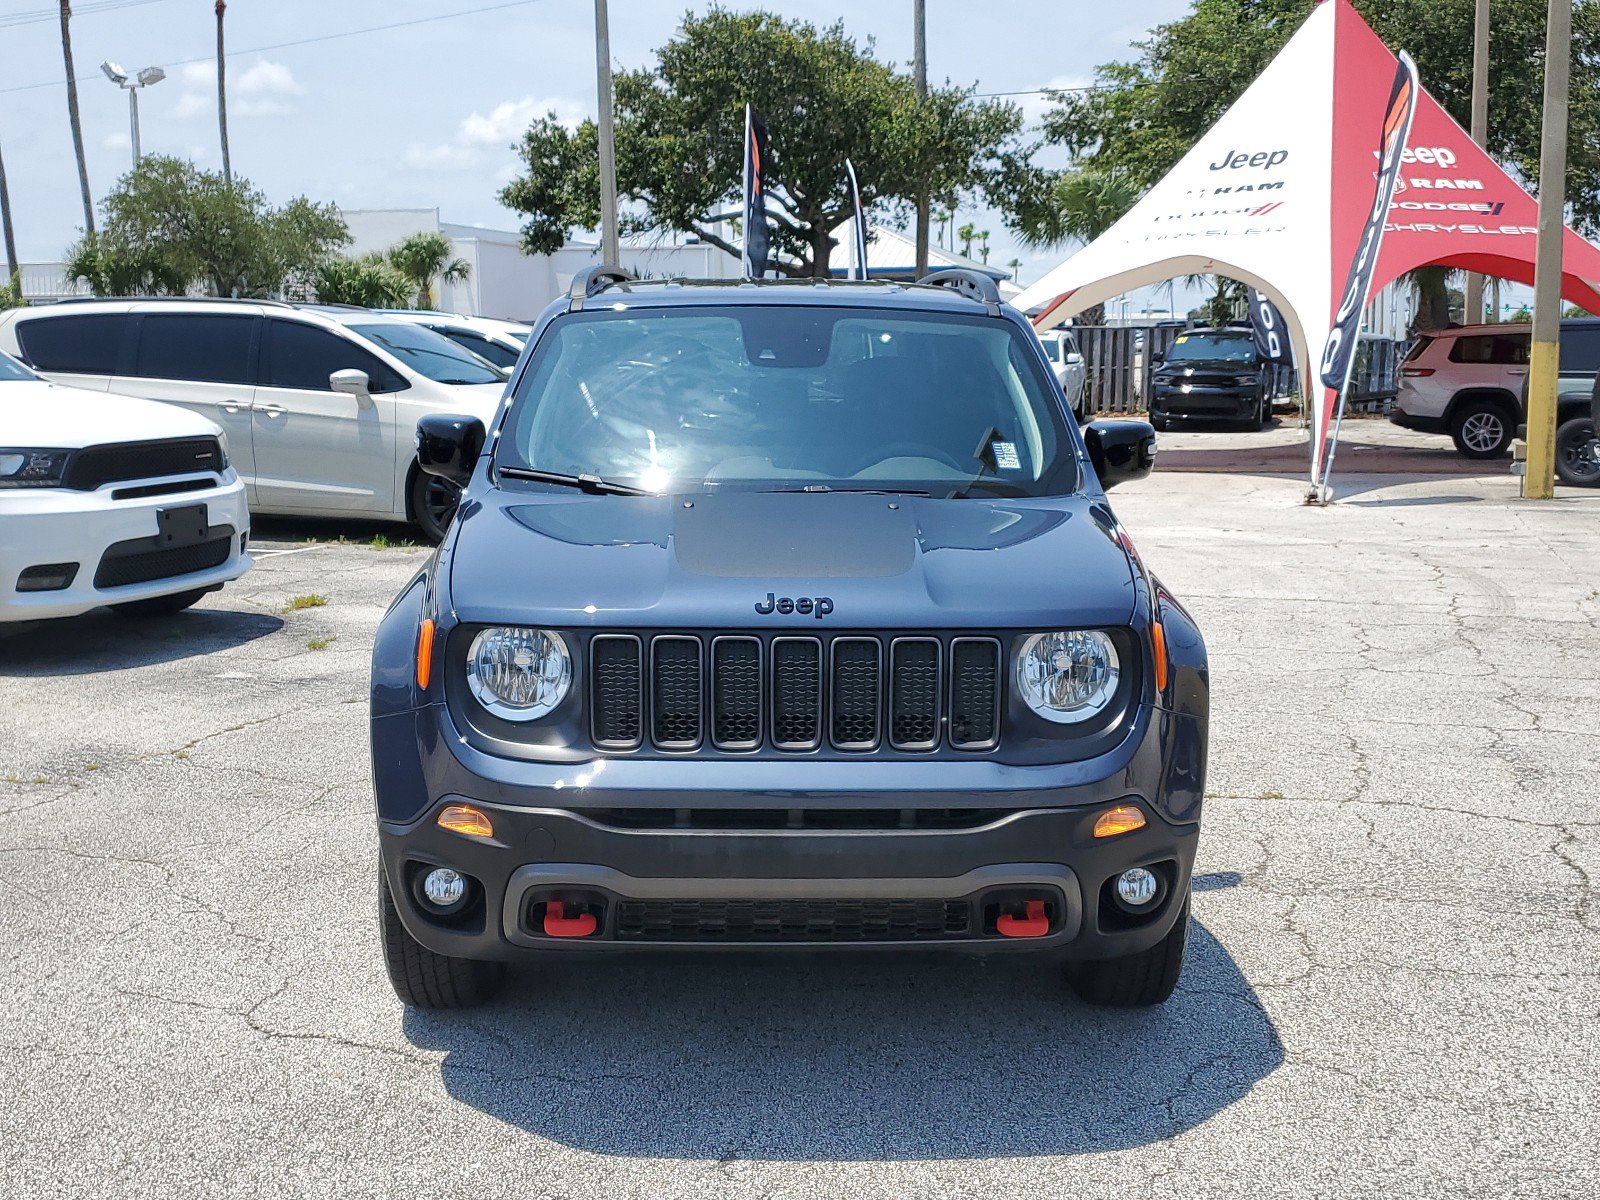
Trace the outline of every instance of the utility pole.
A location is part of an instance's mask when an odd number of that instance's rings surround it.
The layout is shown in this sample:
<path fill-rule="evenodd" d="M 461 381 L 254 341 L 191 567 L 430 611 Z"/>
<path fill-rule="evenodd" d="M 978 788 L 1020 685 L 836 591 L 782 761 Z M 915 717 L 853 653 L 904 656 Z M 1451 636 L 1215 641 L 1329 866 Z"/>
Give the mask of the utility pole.
<path fill-rule="evenodd" d="M 218 94 L 218 110 L 222 167 L 226 184 L 231 188 L 233 181 L 231 167 L 227 120 L 224 22 L 227 0 L 216 0 L 215 6 L 216 22 L 216 51 Z"/>
<path fill-rule="evenodd" d="M 1475 0 L 1474 47 L 1470 120 L 1472 140 L 1481 147 L 1486 146 L 1487 138 L 1490 33 L 1490 0 Z M 1483 299 L 1484 277 L 1477 272 L 1468 272 L 1465 282 L 1465 306 L 1464 319 L 1467 324 L 1477 324 L 1484 319 Z"/>
<path fill-rule="evenodd" d="M 66 75 L 68 110 L 79 179 L 86 234 L 95 233 L 94 209 L 87 171 L 70 34 L 70 0 L 59 0 L 59 16 L 63 56 Z"/>
<path fill-rule="evenodd" d="M 620 266 L 620 242 L 618 228 L 613 97 L 608 25 L 607 0 L 595 0 L 595 7 L 600 175 L 600 203 L 602 246 L 602 262 Z"/>
<path fill-rule="evenodd" d="M 1570 71 L 1572 0 L 1549 0 L 1543 108 L 1534 306 L 1528 399 L 1525 499 L 1553 498 L 1561 307 L 1562 243 L 1565 231 L 1564 213 Z"/>
<path fill-rule="evenodd" d="M 914 0 L 914 73 L 917 103 L 920 115 L 927 99 L 926 28 L 926 0 Z M 915 273 L 918 279 L 928 273 L 929 261 L 929 234 L 930 212 L 929 182 L 925 177 L 920 183 L 916 204 Z"/>
<path fill-rule="evenodd" d="M 0 235 L 3 239 L 7 265 L 6 283 L 17 289 L 20 298 L 20 264 L 18 260 L 12 218 L 8 186 L 5 171 L 3 156 L 0 156 Z"/>

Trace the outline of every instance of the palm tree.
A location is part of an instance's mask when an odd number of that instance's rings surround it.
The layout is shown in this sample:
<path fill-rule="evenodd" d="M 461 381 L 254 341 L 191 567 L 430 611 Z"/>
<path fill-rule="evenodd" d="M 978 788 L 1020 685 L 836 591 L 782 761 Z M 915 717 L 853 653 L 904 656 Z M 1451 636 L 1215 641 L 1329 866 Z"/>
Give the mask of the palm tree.
<path fill-rule="evenodd" d="M 62 48 L 65 66 L 69 117 L 73 139 L 80 185 L 86 233 L 92 234 L 95 230 L 93 203 L 88 177 L 77 94 L 70 30 L 70 0 L 60 0 L 59 7 Z"/>
<path fill-rule="evenodd" d="M 226 78 L 224 24 L 226 0 L 216 0 L 215 6 L 216 24 L 216 55 L 218 90 L 218 111 L 222 167 L 225 183 L 231 187 L 233 182 L 228 135 L 226 100 Z"/>
<path fill-rule="evenodd" d="M 1023 264 L 1021 259 L 1015 257 L 1006 264 L 1011 273 L 1011 279 L 1013 283 L 1020 285 L 1020 269 Z"/>
<path fill-rule="evenodd" d="M 0 234 L 3 238 L 7 267 L 6 281 L 0 285 L 0 292 L 9 287 L 20 302 L 20 265 L 17 255 L 9 194 L 3 159 L 0 155 Z"/>
<path fill-rule="evenodd" d="M 980 244 L 980 257 L 982 262 L 986 265 L 988 260 L 989 248 L 988 244 L 990 235 L 989 231 L 983 230 L 976 236 Z"/>
<path fill-rule="evenodd" d="M 975 225 L 969 222 L 960 227 L 956 235 L 963 242 L 963 256 L 970 258 L 972 242 L 977 236 L 977 231 Z"/>
<path fill-rule="evenodd" d="M 465 260 L 451 258 L 452 243 L 448 237 L 439 232 L 422 232 L 408 236 L 392 246 L 387 253 L 388 262 L 410 282 L 414 288 L 418 307 L 428 309 L 435 307 L 433 284 L 436 279 L 448 283 L 462 282 L 470 278 L 471 266 Z"/>
<path fill-rule="evenodd" d="M 1080 169 L 1066 171 L 1056 177 L 1045 194 L 1023 214 L 1020 233 L 1023 244 L 1035 248 L 1048 248 L 1070 240 L 1086 245 L 1108 231 L 1139 200 L 1140 192 L 1116 173 Z M 1087 308 L 1080 318 L 1085 324 L 1098 325 L 1104 322 L 1104 304 Z"/>

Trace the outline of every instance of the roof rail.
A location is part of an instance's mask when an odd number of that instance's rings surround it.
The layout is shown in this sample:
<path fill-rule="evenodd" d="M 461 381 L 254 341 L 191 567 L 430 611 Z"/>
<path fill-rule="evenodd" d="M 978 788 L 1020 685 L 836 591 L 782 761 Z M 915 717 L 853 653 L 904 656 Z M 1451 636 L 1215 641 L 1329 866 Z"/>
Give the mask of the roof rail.
<path fill-rule="evenodd" d="M 569 291 L 569 311 L 578 311 L 582 309 L 586 300 L 602 292 L 613 285 L 634 282 L 636 278 L 621 267 L 608 264 L 600 264 L 574 275 Z"/>
<path fill-rule="evenodd" d="M 176 303 L 235 303 L 294 308 L 295 304 L 285 301 L 267 298 L 199 296 L 145 295 L 92 296 L 61 297 L 42 302 L 52 304 L 73 304 L 101 302 Z"/>
<path fill-rule="evenodd" d="M 996 282 L 988 275 L 966 268 L 949 268 L 932 272 L 916 280 L 917 284 L 952 288 L 963 294 L 988 306 L 991 315 L 998 316 L 1002 300 Z"/>

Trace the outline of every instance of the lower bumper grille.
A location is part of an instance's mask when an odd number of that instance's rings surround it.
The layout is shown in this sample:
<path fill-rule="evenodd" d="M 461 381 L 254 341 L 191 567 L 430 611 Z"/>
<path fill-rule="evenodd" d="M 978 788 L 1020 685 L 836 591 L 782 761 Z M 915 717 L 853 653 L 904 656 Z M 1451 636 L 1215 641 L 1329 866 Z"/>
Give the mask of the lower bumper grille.
<path fill-rule="evenodd" d="M 971 935 L 972 904 L 964 900 L 806 899 L 798 900 L 621 900 L 616 907 L 616 938 L 621 941 L 738 943 L 779 942 L 808 943 L 939 941 L 963 939 Z"/>
<path fill-rule="evenodd" d="M 95 574 L 94 585 L 98 590 L 193 574 L 220 566 L 228 560 L 232 549 L 234 531 L 231 526 L 215 526 L 205 541 L 176 548 L 159 548 L 159 538 L 140 538 L 113 544 L 104 552 Z"/>

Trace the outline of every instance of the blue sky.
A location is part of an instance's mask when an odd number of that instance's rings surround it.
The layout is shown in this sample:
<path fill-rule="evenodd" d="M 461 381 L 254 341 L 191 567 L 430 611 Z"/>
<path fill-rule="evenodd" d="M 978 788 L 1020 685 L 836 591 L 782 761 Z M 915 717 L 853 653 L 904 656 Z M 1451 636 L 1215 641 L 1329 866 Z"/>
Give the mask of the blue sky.
<path fill-rule="evenodd" d="M 593 6 L 588 0 L 540 0 L 473 14 L 497 0 L 228 0 L 230 135 L 233 167 L 278 201 L 300 193 L 348 207 L 439 207 L 444 220 L 514 229 L 517 217 L 497 204 L 495 193 L 518 165 L 510 146 L 531 115 L 551 109 L 571 118 L 594 112 Z M 212 0 L 76 0 L 73 38 L 91 186 L 100 197 L 129 166 L 127 101 L 97 68 L 107 58 L 132 71 L 156 63 L 169 77 L 140 96 L 143 150 L 189 157 L 207 168 L 220 165 L 214 99 Z M 1073 0 L 1018 0 L 980 6 L 957 0 L 928 0 L 929 74 L 998 93 L 1085 82 L 1098 63 L 1125 55 L 1146 30 L 1187 10 L 1187 0 L 1147 0 L 1116 6 Z M 0 141 L 9 177 L 20 255 L 26 261 L 57 259 L 78 234 L 81 217 L 64 93 L 59 37 L 52 0 L 5 0 L 0 17 Z M 911 0 L 858 0 L 852 5 L 788 1 L 763 5 L 730 3 L 730 9 L 765 7 L 820 24 L 842 18 L 852 35 L 875 38 L 880 56 L 904 64 L 911 54 Z M 641 67 L 672 33 L 686 10 L 704 11 L 704 3 L 610 0 L 613 59 L 621 67 Z M 972 213 L 991 233 L 991 263 L 1021 257 L 1026 282 L 1065 255 L 1015 249 L 993 214 Z M 372 26 L 439 16 L 447 19 L 297 45 L 280 45 Z M 1041 109 L 1037 98 L 1019 97 L 1033 116 Z"/>

